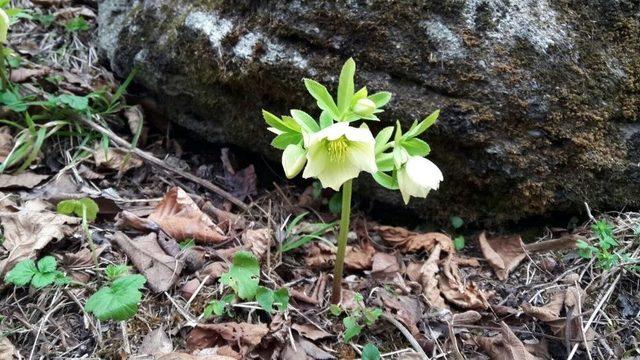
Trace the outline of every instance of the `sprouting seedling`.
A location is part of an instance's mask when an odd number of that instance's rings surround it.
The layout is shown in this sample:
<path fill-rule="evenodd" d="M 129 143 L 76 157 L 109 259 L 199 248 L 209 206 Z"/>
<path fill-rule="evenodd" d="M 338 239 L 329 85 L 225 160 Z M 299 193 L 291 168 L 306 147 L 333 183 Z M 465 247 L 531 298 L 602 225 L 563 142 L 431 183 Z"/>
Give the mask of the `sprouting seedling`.
<path fill-rule="evenodd" d="M 66 215 L 75 215 L 82 219 L 82 228 L 90 248 L 92 255 L 92 259 L 97 269 L 99 265 L 97 257 L 95 242 L 94 244 L 92 236 L 88 223 L 95 220 L 99 211 L 99 208 L 96 202 L 90 198 L 83 198 L 81 199 L 77 199 L 63 200 L 57 204 L 57 212 Z"/>
<path fill-rule="evenodd" d="M 347 343 L 360 334 L 365 326 L 372 326 L 379 318 L 382 314 L 382 310 L 379 308 L 369 308 L 365 306 L 363 296 L 357 292 L 354 296 L 354 301 L 356 305 L 355 309 L 350 310 L 342 309 L 339 305 L 332 304 L 329 308 L 330 313 L 334 316 L 339 316 L 344 313 L 346 315 L 343 319 L 343 324 L 345 328 L 343 335 L 344 342 Z"/>
<path fill-rule="evenodd" d="M 17 286 L 23 286 L 30 285 L 37 289 L 52 285 L 65 285 L 71 282 L 61 271 L 57 270 L 57 260 L 52 256 L 45 256 L 36 263 L 30 259 L 23 260 L 16 264 L 12 270 L 8 272 L 5 278 L 5 282 L 13 284 Z"/>
<path fill-rule="evenodd" d="M 109 283 L 101 288 L 88 299 L 85 305 L 85 310 L 93 314 L 100 320 L 109 320 L 124 321 L 134 316 L 137 312 L 139 304 L 142 298 L 142 294 L 140 290 L 146 282 L 146 278 L 142 275 L 138 274 L 128 274 L 128 267 L 120 265 L 109 265 L 105 270 Z"/>
<path fill-rule="evenodd" d="M 356 67 L 354 60 L 349 58 L 344 65 L 340 74 L 336 102 L 324 85 L 310 79 L 304 79 L 305 87 L 316 101 L 320 111 L 318 121 L 311 115 L 301 110 L 293 109 L 290 114 L 279 117 L 265 110 L 261 111 L 269 130 L 277 135 L 271 143 L 274 147 L 283 150 L 282 163 L 286 176 L 291 179 L 301 173 L 304 178 L 317 178 L 323 187 L 342 191 L 340 228 L 331 302 L 335 304 L 340 302 L 342 278 L 351 210 L 352 183 L 362 171 L 370 173 L 381 186 L 393 190 L 399 190 L 405 203 L 412 197 L 426 197 L 430 190 L 436 190 L 443 179 L 441 172 L 435 164 L 425 158 L 430 152 L 429 144 L 418 138 L 438 119 L 440 111 L 436 111 L 420 122 L 415 122 L 404 134 L 399 123 L 381 130 L 375 137 L 363 121 L 357 128 L 352 123 L 365 120 L 378 121 L 378 116 L 391 98 L 391 93 L 384 91 L 369 95 L 366 86 L 355 91 L 354 79 Z"/>
<path fill-rule="evenodd" d="M 215 314 L 219 316 L 226 312 L 230 313 L 228 306 L 236 301 L 236 297 L 243 300 L 250 301 L 254 300 L 267 312 L 271 314 L 274 310 L 274 305 L 279 311 L 283 311 L 287 308 L 289 301 L 289 294 L 287 288 L 281 288 L 277 290 L 273 290 L 259 285 L 260 265 L 258 259 L 251 253 L 244 251 L 235 253 L 229 270 L 220 277 L 220 283 L 229 287 L 234 291 L 234 294 L 229 294 L 218 300 L 214 299 L 205 307 L 204 316 L 207 318 Z"/>

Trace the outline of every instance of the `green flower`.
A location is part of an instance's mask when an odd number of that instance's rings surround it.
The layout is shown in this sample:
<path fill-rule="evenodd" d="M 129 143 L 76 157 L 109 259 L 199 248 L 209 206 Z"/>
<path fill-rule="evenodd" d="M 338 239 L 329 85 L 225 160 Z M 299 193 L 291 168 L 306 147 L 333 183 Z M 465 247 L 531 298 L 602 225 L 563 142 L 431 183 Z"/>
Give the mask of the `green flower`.
<path fill-rule="evenodd" d="M 303 173 L 304 178 L 318 177 L 324 188 L 328 187 L 338 191 L 343 183 L 358 176 L 361 171 L 372 173 L 378 172 L 375 157 L 375 139 L 367 127 L 358 128 L 352 127 L 346 122 L 338 122 L 320 131 L 305 136 L 305 146 L 308 151 L 306 155 L 308 163 Z"/>
<path fill-rule="evenodd" d="M 408 204 L 411 196 L 425 198 L 430 190 L 437 190 L 441 181 L 443 181 L 443 176 L 441 171 L 434 163 L 427 159 L 419 156 L 411 156 L 408 160 L 398 171 L 397 176 L 399 189 L 402 195 L 405 204 Z"/>
<path fill-rule="evenodd" d="M 10 21 L 9 17 L 6 12 L 2 9 L 0 9 L 0 41 L 1 43 L 5 43 L 7 39 L 7 35 L 9 27 Z"/>

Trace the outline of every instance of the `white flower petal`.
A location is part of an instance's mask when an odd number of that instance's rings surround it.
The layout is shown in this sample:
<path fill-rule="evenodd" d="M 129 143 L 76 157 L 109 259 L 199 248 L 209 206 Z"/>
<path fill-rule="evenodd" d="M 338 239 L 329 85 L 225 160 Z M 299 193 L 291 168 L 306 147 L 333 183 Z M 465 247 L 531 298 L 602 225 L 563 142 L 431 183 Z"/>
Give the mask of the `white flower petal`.
<path fill-rule="evenodd" d="M 318 175 L 318 179 L 319 179 L 323 187 L 327 187 L 339 191 L 342 184 L 349 180 L 357 177 L 360 172 L 360 169 L 352 164 L 348 161 L 345 161 L 341 163 L 332 163 L 327 166 L 323 172 Z"/>
<path fill-rule="evenodd" d="M 307 160 L 306 155 L 307 151 L 303 147 L 299 145 L 290 144 L 284 149 L 282 157 L 282 163 L 285 173 L 288 178 L 292 178 L 299 174 L 302 170 Z"/>
<path fill-rule="evenodd" d="M 417 156 L 413 156 L 407 161 L 406 166 L 407 172 L 413 181 L 425 187 L 435 190 L 439 189 L 439 184 L 443 179 L 443 175 L 440 169 L 431 161 L 425 158 Z"/>
<path fill-rule="evenodd" d="M 317 177 L 321 173 L 324 171 L 327 166 L 329 166 L 330 161 L 328 152 L 324 149 L 323 144 L 320 142 L 314 145 L 313 147 L 309 148 L 306 156 L 308 161 L 303 173 L 303 178 Z"/>
<path fill-rule="evenodd" d="M 375 156 L 374 144 L 368 143 L 355 142 L 350 145 L 350 150 L 347 155 L 350 162 L 356 166 L 358 166 L 360 170 L 368 172 L 373 174 L 378 171 Z"/>
<path fill-rule="evenodd" d="M 375 144 L 375 140 L 369 129 L 364 128 L 360 128 L 348 127 L 347 131 L 345 131 L 344 135 L 348 140 L 358 142 L 370 143 Z"/>

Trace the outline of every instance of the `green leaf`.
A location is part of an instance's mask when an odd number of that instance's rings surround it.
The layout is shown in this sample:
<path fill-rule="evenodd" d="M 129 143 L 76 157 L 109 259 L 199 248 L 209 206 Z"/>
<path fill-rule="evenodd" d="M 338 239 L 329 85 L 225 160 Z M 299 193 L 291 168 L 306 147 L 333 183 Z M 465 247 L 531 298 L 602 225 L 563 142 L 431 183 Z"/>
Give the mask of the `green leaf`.
<path fill-rule="evenodd" d="M 316 121 L 310 115 L 303 111 L 294 109 L 290 111 L 294 120 L 304 129 L 308 132 L 316 132 L 320 130 L 320 127 Z"/>
<path fill-rule="evenodd" d="M 372 175 L 375 181 L 382 186 L 390 190 L 398 190 L 399 186 L 396 178 L 385 173 L 380 171 L 378 171 Z"/>
<path fill-rule="evenodd" d="M 85 305 L 85 310 L 94 314 L 100 320 L 109 320 L 124 321 L 134 316 L 138 310 L 138 306 L 142 298 L 142 294 L 140 290 L 146 282 L 145 276 L 137 274 L 135 275 L 129 275 L 115 280 L 110 286 L 106 286 L 102 288 L 88 299 Z"/>
<path fill-rule="evenodd" d="M 74 213 L 77 203 L 77 201 L 72 199 L 73 200 L 66 200 L 60 201 L 57 205 L 57 209 L 56 209 L 58 213 L 66 215 L 70 215 Z"/>
<path fill-rule="evenodd" d="M 273 291 L 267 288 L 261 286 L 257 289 L 255 298 L 258 303 L 263 309 L 269 313 L 273 313 L 273 301 L 274 303 L 273 295 Z"/>
<path fill-rule="evenodd" d="M 350 316 L 343 319 L 343 323 L 345 327 L 345 331 L 343 335 L 344 342 L 347 343 L 354 337 L 360 334 L 362 330 L 362 327 L 357 323 L 357 319 L 354 318 Z"/>
<path fill-rule="evenodd" d="M 312 79 L 304 79 L 304 83 L 307 90 L 316 100 L 319 108 L 327 112 L 330 116 L 334 118 L 338 118 L 338 108 L 335 103 L 332 97 L 328 91 L 325 86 Z"/>
<path fill-rule="evenodd" d="M 378 169 L 378 171 L 385 172 L 391 171 L 395 169 L 395 167 L 393 153 L 381 153 L 376 155 L 376 162 Z"/>
<path fill-rule="evenodd" d="M 64 94 L 57 97 L 57 100 L 61 103 L 67 105 L 71 108 L 78 111 L 83 111 L 87 110 L 89 106 L 88 97 L 84 96 L 80 96 Z"/>
<path fill-rule="evenodd" d="M 390 126 L 383 129 L 376 135 L 375 140 L 375 150 L 376 154 L 382 152 L 390 139 L 393 133 L 394 127 Z"/>
<path fill-rule="evenodd" d="M 461 217 L 457 216 L 451 216 L 450 218 L 450 222 L 452 226 L 454 229 L 458 229 L 462 227 L 464 223 L 463 219 Z"/>
<path fill-rule="evenodd" d="M 39 272 L 46 273 L 55 271 L 57 267 L 57 262 L 54 256 L 45 256 L 38 261 L 37 266 Z"/>
<path fill-rule="evenodd" d="M 289 302 L 289 294 L 287 289 L 285 288 L 281 288 L 273 292 L 273 297 L 274 303 L 278 308 L 279 312 L 283 312 L 287 309 Z"/>
<path fill-rule="evenodd" d="M 210 301 L 208 305 L 205 308 L 203 313 L 205 318 L 209 318 L 213 315 L 219 316 L 223 315 L 228 305 L 229 305 L 233 302 L 235 298 L 235 294 L 229 294 L 218 300 L 214 300 Z"/>
<path fill-rule="evenodd" d="M 54 272 L 48 272 L 44 273 L 40 272 L 36 272 L 38 273 L 35 273 L 31 281 L 31 285 L 35 288 L 37 289 L 45 287 L 49 285 L 53 284 L 57 277 L 57 274 Z"/>
<path fill-rule="evenodd" d="M 462 250 L 465 246 L 465 240 L 464 236 L 461 235 L 454 238 L 454 246 L 457 251 L 458 251 Z"/>
<path fill-rule="evenodd" d="M 178 244 L 181 251 L 192 248 L 196 245 L 194 239 L 190 238 L 184 240 Z"/>
<path fill-rule="evenodd" d="M 416 138 L 412 138 L 408 140 L 402 141 L 402 146 L 407 151 L 409 155 L 414 156 L 419 156 L 423 157 L 428 155 L 430 152 L 430 146 L 424 141 L 420 139 Z"/>
<path fill-rule="evenodd" d="M 228 272 L 221 275 L 220 282 L 232 288 L 241 299 L 246 300 L 251 300 L 255 298 L 259 283 L 260 265 L 258 261 L 253 254 L 245 251 L 240 251 L 235 254 L 232 261 L 232 264 Z"/>
<path fill-rule="evenodd" d="M 376 108 L 380 108 L 387 104 L 390 100 L 392 96 L 393 95 L 389 92 L 383 91 L 371 95 L 367 98 L 372 101 L 376 104 Z"/>
<path fill-rule="evenodd" d="M 335 192 L 331 197 L 328 204 L 330 212 L 335 215 L 337 215 L 341 213 L 342 207 L 342 193 L 340 192 Z"/>
<path fill-rule="evenodd" d="M 86 31 L 90 29 L 90 27 L 88 23 L 83 17 L 77 16 L 76 17 L 69 21 L 65 24 L 65 29 L 69 32 L 71 32 Z"/>
<path fill-rule="evenodd" d="M 95 220 L 99 211 L 99 208 L 97 204 L 93 199 L 89 198 L 83 198 L 78 200 L 79 207 L 80 208 L 76 207 L 76 214 L 82 217 L 83 213 L 82 208 L 85 207 L 86 209 L 86 217 L 89 222 L 91 222 Z M 79 209 L 79 214 L 77 213 Z"/>
<path fill-rule="evenodd" d="M 333 124 L 333 120 L 332 115 L 328 114 L 330 113 L 326 111 L 323 111 L 320 116 L 320 128 L 323 129 Z"/>
<path fill-rule="evenodd" d="M 362 352 L 362 360 L 380 360 L 381 358 L 381 354 L 377 347 L 375 345 L 368 343 L 363 347 Z"/>
<path fill-rule="evenodd" d="M 339 305 L 333 304 L 331 304 L 329 308 L 329 312 L 334 316 L 339 316 L 342 312 L 342 310 Z"/>
<path fill-rule="evenodd" d="M 405 138 L 407 139 L 415 137 L 421 134 L 425 131 L 432 125 L 433 125 L 438 118 L 440 110 L 436 110 L 417 125 L 411 129 L 405 134 Z"/>
<path fill-rule="evenodd" d="M 394 146 L 393 153 L 392 151 L 394 164 L 397 169 L 398 169 L 405 163 L 409 160 L 409 155 L 406 149 L 402 146 L 398 145 L 399 146 Z"/>
<path fill-rule="evenodd" d="M 28 285 L 31 281 L 32 277 L 39 272 L 34 261 L 30 259 L 26 259 L 28 260 L 23 260 L 16 264 L 12 270 L 7 273 L 4 279 L 6 283 L 10 283 L 19 286 L 24 286 Z"/>
<path fill-rule="evenodd" d="M 294 144 L 298 144 L 303 141 L 301 133 L 284 133 L 275 137 L 271 142 L 271 146 L 278 149 L 283 150 L 289 145 Z"/>
<path fill-rule="evenodd" d="M 108 280 L 112 282 L 118 278 L 129 274 L 130 268 L 129 266 L 123 264 L 119 264 L 115 265 L 111 264 L 106 267 L 106 268 L 104 272 Z"/>
<path fill-rule="evenodd" d="M 364 309 L 364 313 L 365 323 L 370 326 L 374 324 L 379 318 L 382 314 L 382 310 L 380 308 L 376 308 L 370 309 L 366 308 L 368 309 Z"/>
<path fill-rule="evenodd" d="M 265 110 L 262 110 L 262 114 L 265 121 L 268 125 L 286 133 L 295 132 L 299 132 L 300 128 L 296 123 L 295 126 L 291 127 L 291 123 L 286 122 L 273 114 Z"/>
<path fill-rule="evenodd" d="M 339 78 L 338 93 L 338 110 L 340 117 L 344 114 L 351 103 L 351 99 L 353 95 L 354 91 L 354 79 L 356 67 L 355 62 L 351 57 L 344 64 Z"/>

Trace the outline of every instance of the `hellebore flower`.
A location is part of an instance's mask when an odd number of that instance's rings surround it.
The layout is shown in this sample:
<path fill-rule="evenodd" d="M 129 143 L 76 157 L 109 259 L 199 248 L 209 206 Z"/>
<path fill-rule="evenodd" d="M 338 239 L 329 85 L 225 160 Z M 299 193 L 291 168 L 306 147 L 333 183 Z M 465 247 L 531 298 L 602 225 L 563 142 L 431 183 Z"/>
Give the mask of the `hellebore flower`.
<path fill-rule="evenodd" d="M 374 150 L 375 142 L 373 135 L 367 128 L 354 128 L 343 122 L 338 122 L 322 130 L 305 136 L 305 147 L 309 150 L 306 156 L 308 163 L 303 173 L 303 178 L 317 177 L 324 188 L 328 187 L 338 191 L 343 183 L 358 176 L 361 171 L 375 173 L 377 169 Z"/>
<path fill-rule="evenodd" d="M 7 35 L 9 27 L 10 21 L 10 19 L 7 14 L 3 9 L 0 9 L 0 43 L 5 43 L 7 39 Z"/>
<path fill-rule="evenodd" d="M 434 163 L 427 159 L 419 156 L 411 156 L 408 160 L 398 171 L 397 175 L 398 181 L 398 186 L 403 198 L 405 204 L 408 204 L 411 196 L 425 198 L 430 190 L 437 190 L 441 181 L 443 181 L 443 176 L 441 171 Z"/>
<path fill-rule="evenodd" d="M 282 165 L 284 169 L 286 176 L 290 179 L 296 176 L 303 168 L 307 160 L 306 156 L 307 152 L 301 145 L 297 144 L 290 144 L 284 149 L 282 156 Z"/>
<path fill-rule="evenodd" d="M 376 105 L 372 100 L 365 98 L 358 100 L 353 107 L 353 112 L 357 114 L 358 115 L 366 117 L 372 115 L 376 109 Z"/>

